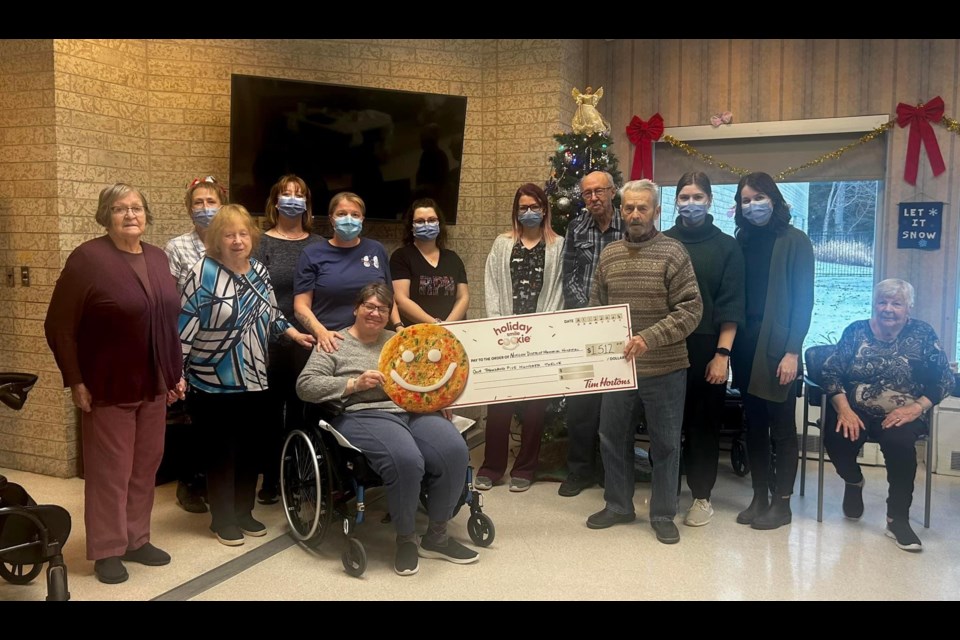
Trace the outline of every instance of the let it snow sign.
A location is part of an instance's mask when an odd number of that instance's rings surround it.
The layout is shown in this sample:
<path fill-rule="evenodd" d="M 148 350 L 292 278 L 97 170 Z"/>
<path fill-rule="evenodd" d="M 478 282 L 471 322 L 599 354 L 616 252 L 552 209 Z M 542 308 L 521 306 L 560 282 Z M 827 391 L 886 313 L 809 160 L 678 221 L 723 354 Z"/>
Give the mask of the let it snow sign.
<path fill-rule="evenodd" d="M 899 204 L 899 215 L 898 248 L 911 248 L 929 250 L 938 250 L 940 246 L 940 239 L 942 226 L 943 202 L 904 202 Z"/>

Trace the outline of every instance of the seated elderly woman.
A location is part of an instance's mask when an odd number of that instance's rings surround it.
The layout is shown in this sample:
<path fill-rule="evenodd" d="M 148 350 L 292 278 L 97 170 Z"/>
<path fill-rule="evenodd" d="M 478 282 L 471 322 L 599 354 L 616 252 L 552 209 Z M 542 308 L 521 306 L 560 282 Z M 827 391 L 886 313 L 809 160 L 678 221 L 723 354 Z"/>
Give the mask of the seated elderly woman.
<path fill-rule="evenodd" d="M 374 282 L 362 287 L 354 306 L 355 323 L 344 331 L 339 348 L 329 353 L 314 349 L 297 382 L 297 395 L 306 402 L 342 401 L 346 411 L 331 421 L 332 426 L 359 448 L 385 484 L 390 515 L 397 533 L 396 572 L 401 575 L 413 575 L 419 570 L 418 557 L 443 559 L 459 564 L 478 562 L 479 555 L 447 535 L 446 528 L 461 495 L 466 477 L 469 455 L 465 442 L 454 425 L 439 413 L 423 414 L 409 413 L 391 401 L 382 388 L 385 378 L 377 368 L 381 349 L 394 332 L 384 330 L 395 300 L 391 291 L 383 282 Z M 424 474 L 427 478 L 429 528 L 418 544 L 414 523 Z"/>
<path fill-rule="evenodd" d="M 824 439 L 825 447 L 839 474 L 846 482 L 843 504 L 844 515 L 857 520 L 863 513 L 862 491 L 864 479 L 856 459 L 857 453 L 868 435 L 879 443 L 885 460 L 889 489 L 887 503 L 887 535 L 895 540 L 898 547 L 910 551 L 920 551 L 922 547 L 908 520 L 917 466 L 915 448 L 917 437 L 928 430 L 930 409 L 946 397 L 954 387 L 954 380 L 947 358 L 932 327 L 909 316 L 914 300 L 914 287 L 904 280 L 888 279 L 877 284 L 874 290 L 873 314 L 869 320 L 855 321 L 846 328 L 834 352 L 823 364 L 822 382 L 831 402 L 826 423 L 831 424 L 835 414 L 836 429 L 825 428 Z"/>

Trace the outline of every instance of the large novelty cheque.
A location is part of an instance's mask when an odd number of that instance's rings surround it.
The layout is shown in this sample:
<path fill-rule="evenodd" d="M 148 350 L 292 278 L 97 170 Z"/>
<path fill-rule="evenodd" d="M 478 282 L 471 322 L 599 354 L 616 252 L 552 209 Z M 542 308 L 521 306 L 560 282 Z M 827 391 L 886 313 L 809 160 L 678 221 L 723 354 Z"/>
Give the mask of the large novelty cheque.
<path fill-rule="evenodd" d="M 530 399 L 636 389 L 635 365 L 623 357 L 624 348 L 631 335 L 629 305 L 611 305 L 600 307 L 462 321 L 437 325 L 422 324 L 410 327 L 390 339 L 381 352 L 379 368 L 387 379 L 384 389 L 394 402 L 411 412 L 428 412 L 447 407 L 462 407 Z"/>

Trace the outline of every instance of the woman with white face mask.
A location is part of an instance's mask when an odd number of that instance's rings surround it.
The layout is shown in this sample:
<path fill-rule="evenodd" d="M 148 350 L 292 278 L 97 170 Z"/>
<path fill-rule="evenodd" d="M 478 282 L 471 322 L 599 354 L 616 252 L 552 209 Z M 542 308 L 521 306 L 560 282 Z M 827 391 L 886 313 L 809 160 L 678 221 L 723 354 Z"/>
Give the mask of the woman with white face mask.
<path fill-rule="evenodd" d="M 406 325 L 418 323 L 429 323 L 464 320 L 470 303 L 465 266 L 458 255 L 445 247 L 446 227 L 443 214 L 436 202 L 428 197 L 414 201 L 403 218 L 404 233 L 402 246 L 392 254 L 390 264 L 395 295 L 402 323 Z"/>
<path fill-rule="evenodd" d="M 358 195 L 350 192 L 341 192 L 332 197 L 328 210 L 329 220 L 334 233 L 332 238 L 306 247 L 299 257 L 294 282 L 294 312 L 296 318 L 306 331 L 316 338 L 318 349 L 331 353 L 339 348 L 339 344 L 344 338 L 342 331 L 354 323 L 355 296 L 366 285 L 378 280 L 393 288 L 388 255 L 381 242 L 360 236 L 363 226 L 366 205 Z M 402 327 L 395 304 L 390 313 L 388 326 L 394 329 Z"/>
<path fill-rule="evenodd" d="M 749 507 L 737 516 L 737 522 L 762 530 L 778 528 L 791 522 L 790 500 L 798 466 L 795 408 L 796 404 L 796 380 L 802 377 L 800 353 L 811 320 L 814 289 L 814 256 L 811 242 L 805 233 L 790 225 L 789 208 L 771 176 L 757 172 L 741 177 L 736 194 L 737 240 L 743 252 L 745 268 L 745 326 L 738 332 L 733 351 L 734 383 L 742 393 L 747 429 L 747 448 L 750 461 L 754 497 Z M 771 440 L 775 449 L 773 499 L 768 499 Z"/>
<path fill-rule="evenodd" d="M 312 217 L 312 198 L 310 190 L 300 177 L 290 174 L 281 177 L 272 187 L 266 203 L 266 230 L 253 256 L 267 267 L 279 309 L 298 331 L 305 332 L 304 327 L 296 320 L 293 309 L 294 277 L 299 256 L 307 246 L 323 241 L 322 237 L 310 232 Z M 295 388 L 296 379 L 306 363 L 310 352 L 301 348 L 283 334 L 278 340 L 270 342 L 268 348 L 268 423 L 264 434 L 267 440 L 260 449 L 263 454 L 262 461 L 263 483 L 258 495 L 258 502 L 265 504 L 277 503 L 279 494 L 279 464 L 285 433 L 302 426 L 303 404 L 296 395 Z"/>
<path fill-rule="evenodd" d="M 689 366 L 683 419 L 684 443 L 684 466 L 693 501 L 683 522 L 689 526 L 702 526 L 709 523 L 714 512 L 710 500 L 718 469 L 720 420 L 723 414 L 731 351 L 738 328 L 744 321 L 744 266 L 742 253 L 734 238 L 724 233 L 713 224 L 713 216 L 708 213 L 712 202 L 712 191 L 709 178 L 703 172 L 688 172 L 678 180 L 676 202 L 678 215 L 676 225 L 663 233 L 682 242 L 690 256 L 703 303 L 703 314 L 699 325 L 686 339 Z"/>

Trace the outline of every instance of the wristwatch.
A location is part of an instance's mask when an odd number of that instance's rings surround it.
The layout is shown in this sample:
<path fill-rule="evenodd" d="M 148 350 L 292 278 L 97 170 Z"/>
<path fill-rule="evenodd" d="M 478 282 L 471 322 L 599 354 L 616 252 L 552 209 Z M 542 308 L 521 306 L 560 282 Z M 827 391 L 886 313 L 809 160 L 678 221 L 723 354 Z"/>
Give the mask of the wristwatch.
<path fill-rule="evenodd" d="M 718 354 L 720 354 L 728 357 L 731 356 L 731 352 L 729 349 L 722 347 L 717 347 L 715 351 Z"/>

